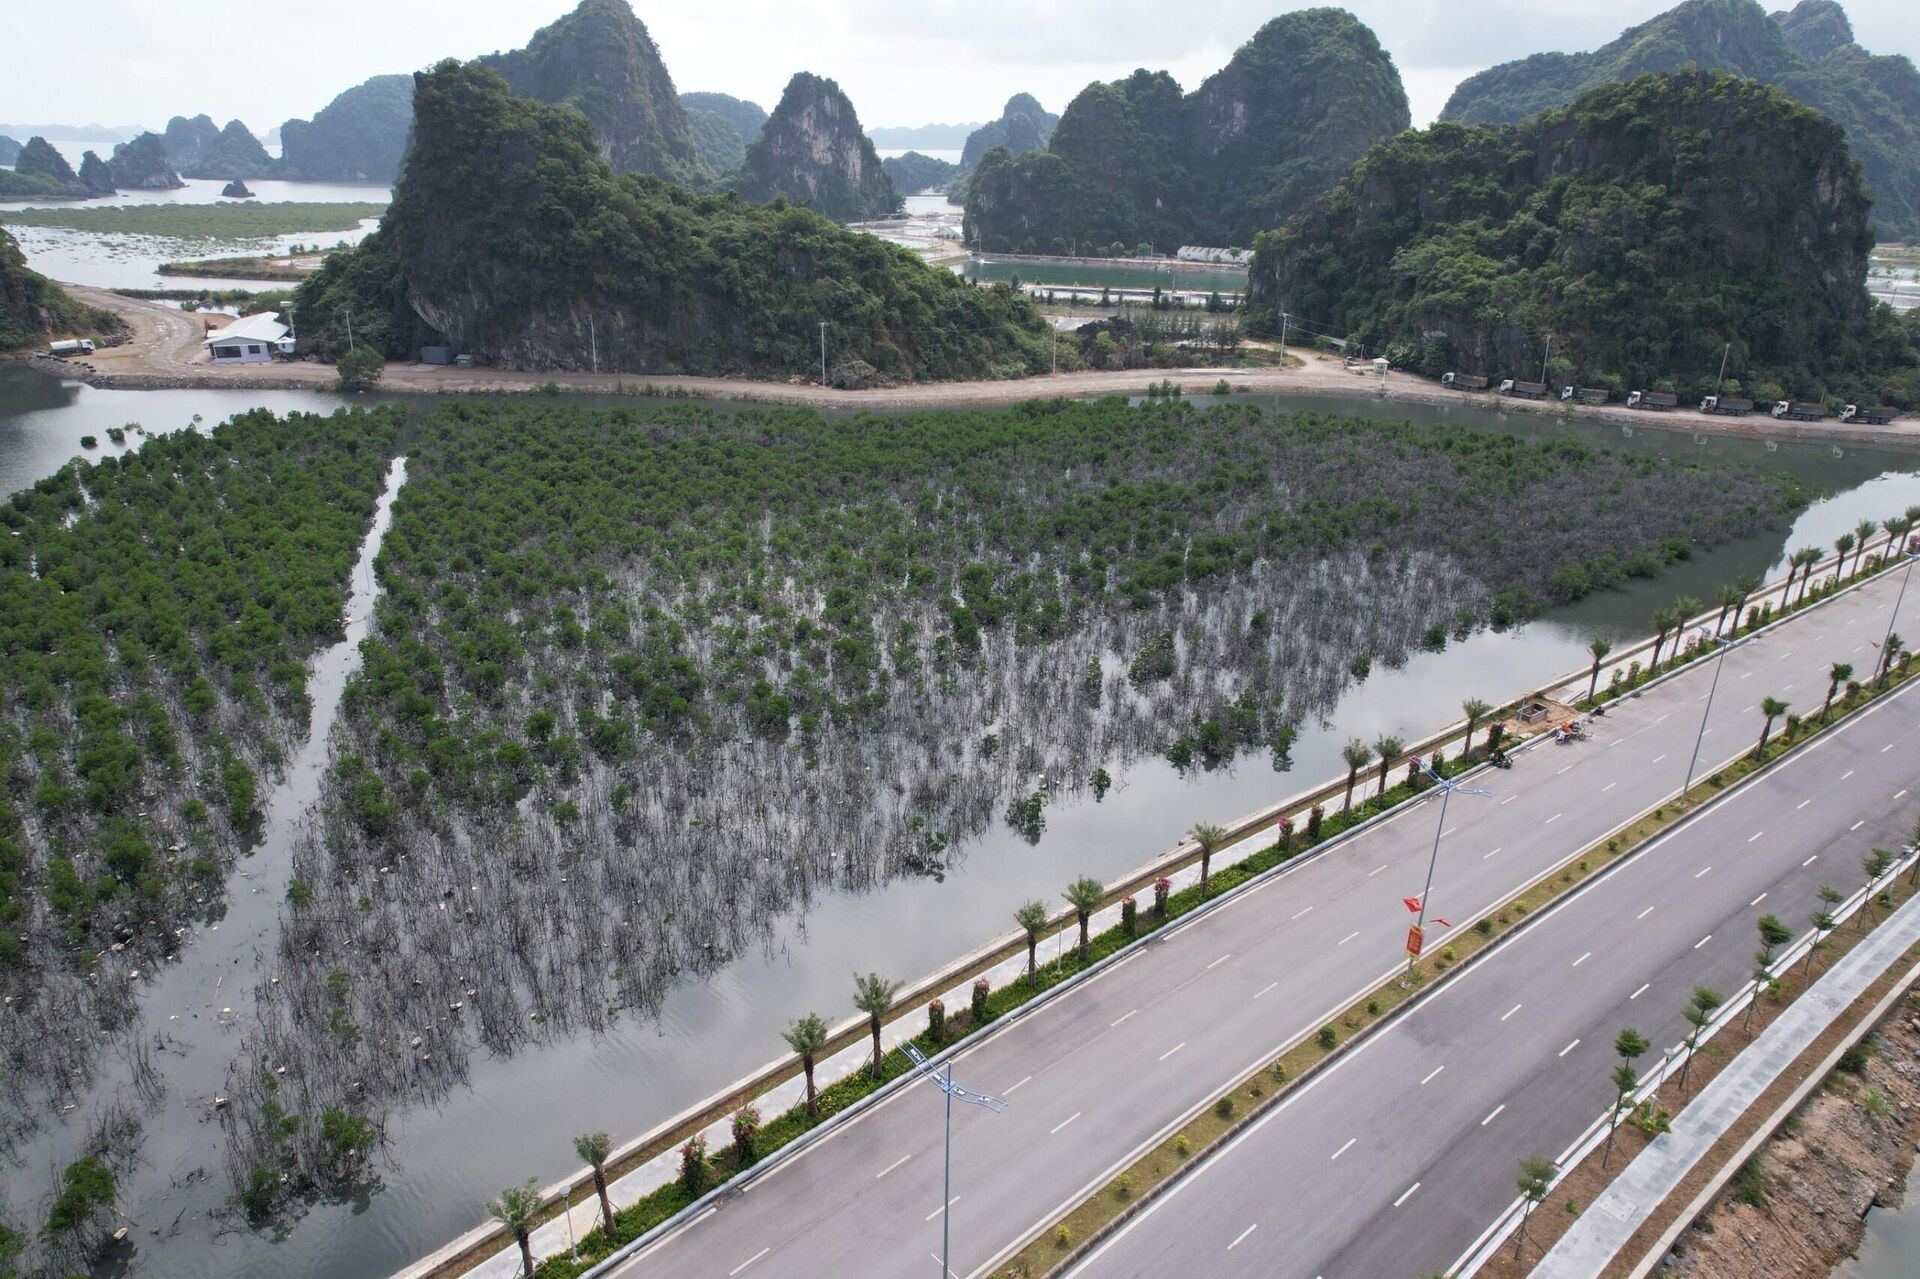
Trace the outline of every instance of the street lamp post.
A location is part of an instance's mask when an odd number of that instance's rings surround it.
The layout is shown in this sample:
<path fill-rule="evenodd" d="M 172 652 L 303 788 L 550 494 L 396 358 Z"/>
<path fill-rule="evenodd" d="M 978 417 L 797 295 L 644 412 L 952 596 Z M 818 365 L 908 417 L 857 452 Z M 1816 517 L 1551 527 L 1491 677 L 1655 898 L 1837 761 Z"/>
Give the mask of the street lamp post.
<path fill-rule="evenodd" d="M 1418 914 L 1415 926 L 1417 933 L 1424 939 L 1424 925 L 1436 870 L 1440 841 L 1444 832 L 1447 809 L 1451 795 L 1457 791 L 1463 794 L 1490 798 L 1493 792 L 1483 789 L 1463 786 L 1442 776 L 1428 763 L 1423 762 L 1422 769 L 1428 777 L 1442 788 L 1442 799 L 1425 886 L 1420 896 Z M 1408 969 L 1410 974 L 1418 957 L 1409 946 Z"/>
<path fill-rule="evenodd" d="M 1712 704 L 1726 653 L 1743 641 L 1730 640 L 1711 633 L 1704 627 L 1698 627 L 1697 632 L 1720 646 L 1715 665 L 1714 674 L 1696 738 L 1696 745 L 1690 756 L 1686 777 L 1679 800 L 1682 810 L 1686 807 L 1691 786 Z"/>
<path fill-rule="evenodd" d="M 1899 611 L 1902 605 L 1916 559 L 1920 559 L 1920 553 L 1906 547 L 1904 554 L 1907 561 L 1907 570 L 1903 575 L 1901 588 L 1897 595 L 1889 620 L 1887 635 L 1882 647 L 1881 658 L 1882 668 L 1876 680 L 1877 685 L 1884 684 L 1885 676 L 1890 673 L 1892 656 L 1890 648 Z"/>
<path fill-rule="evenodd" d="M 916 1045 L 910 1043 L 904 1047 L 917 1072 L 943 1092 L 945 1101 L 945 1145 L 943 1175 L 941 1274 L 943 1279 L 951 1275 L 950 1262 L 950 1209 L 953 1198 L 951 1191 L 951 1130 L 953 1101 L 957 1100 L 987 1109 L 997 1114 L 1003 1112 L 1008 1103 L 1004 1099 L 974 1092 L 956 1084 L 953 1080 L 951 1059 L 947 1064 L 944 1074 L 934 1069 Z"/>

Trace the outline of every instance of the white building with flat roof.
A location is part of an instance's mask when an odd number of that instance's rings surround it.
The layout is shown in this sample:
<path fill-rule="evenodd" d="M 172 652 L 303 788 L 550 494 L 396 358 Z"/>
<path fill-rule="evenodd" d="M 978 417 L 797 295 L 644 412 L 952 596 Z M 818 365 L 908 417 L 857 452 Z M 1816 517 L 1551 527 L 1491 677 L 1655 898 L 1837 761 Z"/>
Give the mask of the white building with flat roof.
<path fill-rule="evenodd" d="M 211 363 L 240 364 L 270 362 L 277 353 L 292 355 L 292 341 L 288 336 L 290 330 L 279 322 L 277 313 L 261 313 L 243 317 L 222 329 L 209 333 L 204 340 Z"/>

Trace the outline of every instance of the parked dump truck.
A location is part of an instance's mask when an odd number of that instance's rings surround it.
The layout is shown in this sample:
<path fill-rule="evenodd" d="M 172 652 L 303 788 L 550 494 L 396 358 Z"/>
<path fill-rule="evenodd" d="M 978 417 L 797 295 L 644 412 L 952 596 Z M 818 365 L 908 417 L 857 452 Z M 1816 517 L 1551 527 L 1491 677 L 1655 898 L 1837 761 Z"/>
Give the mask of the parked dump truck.
<path fill-rule="evenodd" d="M 1489 378 L 1483 375 L 1453 372 L 1448 372 L 1441 378 L 1442 386 L 1465 391 L 1483 391 L 1489 386 Z"/>
<path fill-rule="evenodd" d="M 1709 414 L 1736 416 L 1746 416 L 1753 411 L 1754 403 L 1751 399 L 1738 397 L 1713 395 L 1703 398 L 1700 404 L 1700 411 Z"/>
<path fill-rule="evenodd" d="M 1855 422 L 1864 424 L 1883 425 L 1889 423 L 1897 416 L 1899 411 L 1892 407 L 1885 406 L 1865 407 L 1851 404 L 1844 406 L 1839 419 L 1844 422 Z"/>
<path fill-rule="evenodd" d="M 1827 408 L 1821 403 L 1782 400 L 1776 403 L 1770 412 L 1774 418 L 1801 421 L 1817 421 L 1826 419 L 1829 415 Z"/>
<path fill-rule="evenodd" d="M 1605 404 L 1609 398 L 1609 393 L 1606 389 L 1570 386 L 1563 386 L 1560 396 L 1562 401 L 1572 401 L 1586 405 L 1596 405 Z"/>
<path fill-rule="evenodd" d="M 1499 390 L 1502 395 L 1535 400 L 1543 399 L 1549 394 L 1546 384 L 1539 382 L 1518 381 L 1513 379 L 1506 379 L 1501 382 Z"/>
<path fill-rule="evenodd" d="M 1678 395 L 1672 392 L 1637 390 L 1630 393 L 1627 400 L 1627 407 L 1632 408 L 1663 411 L 1675 408 L 1678 403 Z"/>

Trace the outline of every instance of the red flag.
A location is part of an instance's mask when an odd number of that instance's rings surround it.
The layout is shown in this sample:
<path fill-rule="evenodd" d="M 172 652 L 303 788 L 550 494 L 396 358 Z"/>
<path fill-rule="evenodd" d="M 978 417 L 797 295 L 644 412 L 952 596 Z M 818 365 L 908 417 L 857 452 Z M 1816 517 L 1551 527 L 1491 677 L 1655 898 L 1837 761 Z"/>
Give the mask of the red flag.
<path fill-rule="evenodd" d="M 1421 909 L 1421 899 L 1417 896 L 1403 897 L 1403 903 L 1409 911 L 1417 914 Z"/>
<path fill-rule="evenodd" d="M 1441 927 L 1450 928 L 1451 926 L 1450 922 L 1441 917 L 1434 917 L 1433 922 Z"/>

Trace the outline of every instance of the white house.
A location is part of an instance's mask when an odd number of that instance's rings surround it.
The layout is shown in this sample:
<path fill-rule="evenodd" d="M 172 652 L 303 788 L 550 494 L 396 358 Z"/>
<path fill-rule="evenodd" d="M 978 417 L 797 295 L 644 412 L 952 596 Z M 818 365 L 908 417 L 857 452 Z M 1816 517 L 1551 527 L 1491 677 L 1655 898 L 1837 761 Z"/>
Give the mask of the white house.
<path fill-rule="evenodd" d="M 204 340 L 211 363 L 269 363 L 277 353 L 292 354 L 292 344 L 287 327 L 279 323 L 277 313 L 261 313 L 243 317 L 224 328 L 210 333 Z"/>

